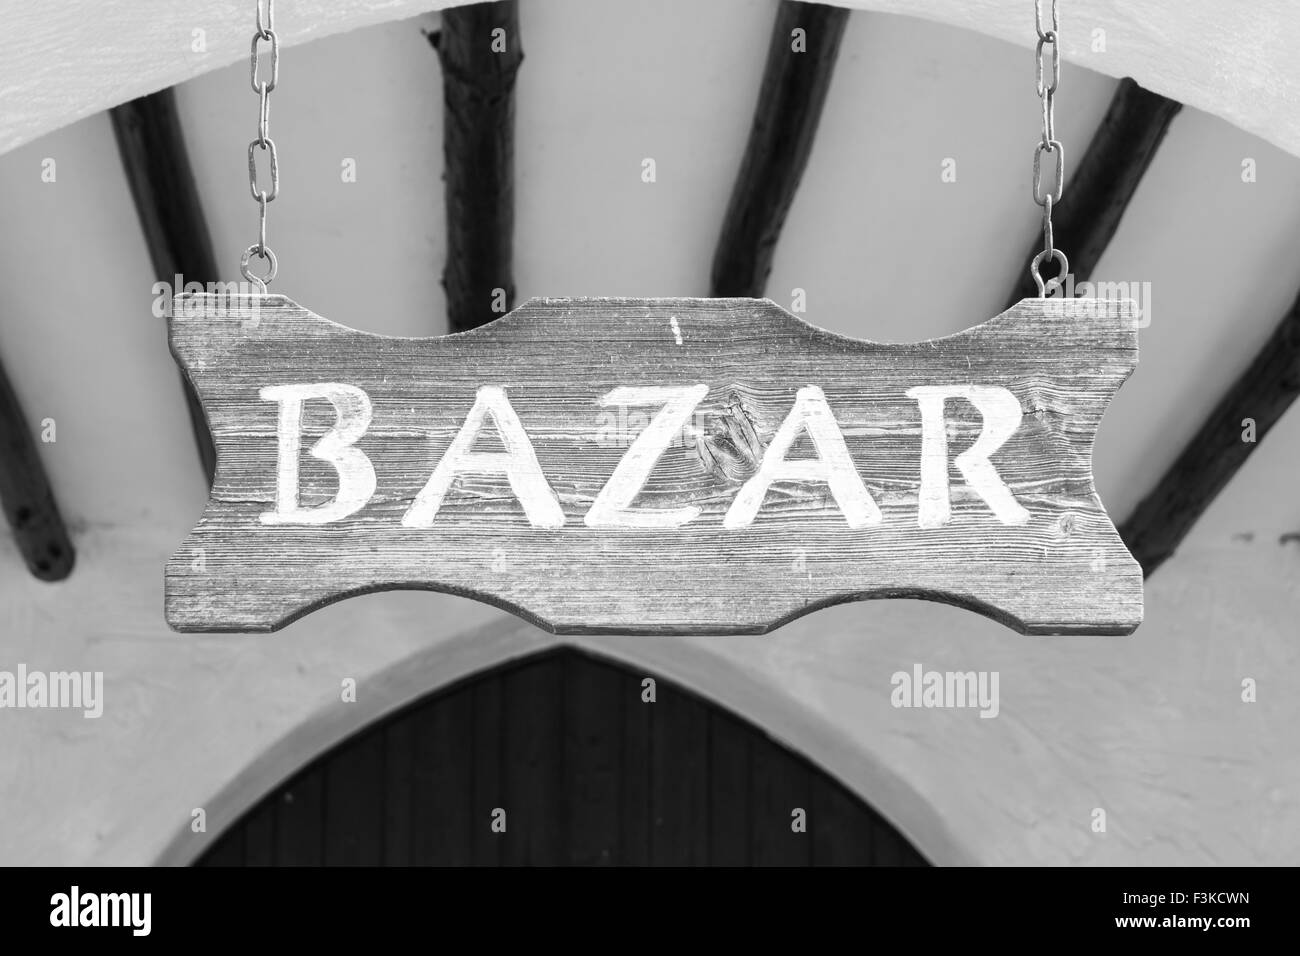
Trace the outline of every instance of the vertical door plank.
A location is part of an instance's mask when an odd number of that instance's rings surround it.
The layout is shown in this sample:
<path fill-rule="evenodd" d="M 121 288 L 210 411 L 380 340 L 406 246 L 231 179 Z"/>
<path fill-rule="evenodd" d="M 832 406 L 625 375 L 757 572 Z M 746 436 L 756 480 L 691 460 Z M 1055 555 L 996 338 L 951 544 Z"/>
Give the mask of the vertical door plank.
<path fill-rule="evenodd" d="M 255 867 L 273 866 L 275 862 L 275 827 L 276 805 L 274 800 L 263 800 L 246 817 L 242 825 L 244 850 L 244 866 Z"/>
<path fill-rule="evenodd" d="M 581 654 L 573 653 L 564 655 L 565 670 L 563 784 L 567 802 L 567 849 L 565 863 L 572 865 L 607 865 L 617 861 L 620 843 L 620 770 L 627 682 L 622 671 Z"/>
<path fill-rule="evenodd" d="M 811 814 L 811 766 L 762 733 L 753 732 L 751 790 L 753 805 L 751 832 L 752 864 L 767 866 L 809 866 L 812 859 L 812 838 L 809 832 L 793 832 L 793 811 L 797 808 L 805 811 L 808 830 L 816 823 Z"/>
<path fill-rule="evenodd" d="M 653 818 L 651 850 L 651 865 L 701 865 L 707 862 L 708 840 L 708 715 L 703 703 L 679 689 L 661 682 L 658 687 L 658 702 L 653 704 L 655 724 L 652 745 L 653 774 L 652 797 Z"/>
<path fill-rule="evenodd" d="M 495 671 L 472 684 L 471 691 L 473 704 L 472 803 L 470 817 L 473 865 L 500 866 L 503 859 L 503 844 L 512 837 L 509 832 L 499 833 L 492 830 L 493 811 L 499 808 L 505 810 L 508 826 L 511 808 L 505 805 L 502 768 L 502 738 L 504 730 L 502 715 L 502 680 L 500 671 Z"/>
<path fill-rule="evenodd" d="M 237 822 L 217 839 L 215 843 L 205 852 L 196 865 L 207 867 L 240 867 L 244 865 L 243 822 Z"/>
<path fill-rule="evenodd" d="M 276 802 L 276 858 L 278 866 L 319 866 L 323 863 L 325 841 L 324 818 L 324 791 L 325 765 L 334 758 L 332 753 L 313 763 L 302 773 L 297 776 L 274 798 Z"/>
<path fill-rule="evenodd" d="M 415 743 L 413 787 L 413 862 L 418 865 L 456 866 L 469 864 L 473 859 L 472 816 L 473 804 L 473 686 L 463 686 L 420 705 L 413 713 Z"/>
<path fill-rule="evenodd" d="M 750 776 L 751 746 L 754 730 L 726 712 L 716 708 L 709 713 L 709 783 L 710 825 L 709 864 L 716 866 L 744 866 L 750 863 L 750 821 L 751 809 Z"/>
<path fill-rule="evenodd" d="M 872 866 L 898 866 L 903 864 L 903 856 L 899 840 L 892 828 L 883 818 L 876 817 L 872 822 Z"/>
<path fill-rule="evenodd" d="M 384 807 L 383 785 L 384 775 L 384 734 L 372 730 L 346 743 L 325 764 L 325 866 L 374 866 L 382 862 Z"/>
<path fill-rule="evenodd" d="M 810 831 L 813 838 L 813 866 L 869 866 L 872 859 L 872 831 L 874 814 L 864 813 L 864 807 L 846 789 L 831 778 L 819 774 L 814 781 Z"/>
<path fill-rule="evenodd" d="M 651 857 L 650 851 L 652 819 L 652 743 L 655 727 L 655 709 L 658 703 L 647 703 L 642 700 L 642 681 L 650 675 L 628 671 L 622 675 L 623 748 L 620 778 L 620 812 L 621 818 L 619 851 L 616 858 L 621 865 L 649 865 Z"/>
<path fill-rule="evenodd" d="M 383 727 L 384 749 L 384 832 L 383 864 L 393 866 L 408 866 L 414 863 L 413 855 L 415 843 L 413 814 L 414 808 L 414 769 L 416 720 L 409 710 Z"/>
<path fill-rule="evenodd" d="M 563 848 L 567 840 L 564 806 L 564 724 L 565 662 L 559 656 L 549 655 L 511 668 L 502 675 L 504 767 L 504 804 L 507 809 L 508 838 L 503 841 L 503 861 L 509 865 L 560 865 L 565 862 Z"/>

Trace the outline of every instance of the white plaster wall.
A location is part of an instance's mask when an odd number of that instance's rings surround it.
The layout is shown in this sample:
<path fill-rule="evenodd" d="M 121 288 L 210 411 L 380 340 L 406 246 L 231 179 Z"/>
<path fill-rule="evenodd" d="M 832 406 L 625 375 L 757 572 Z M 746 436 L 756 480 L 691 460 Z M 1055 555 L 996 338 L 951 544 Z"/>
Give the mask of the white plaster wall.
<path fill-rule="evenodd" d="M 817 762 L 880 810 L 932 861 L 945 864 L 1289 864 L 1300 860 L 1300 745 L 1294 732 L 1300 713 L 1293 689 L 1300 678 L 1294 623 L 1300 613 L 1300 548 L 1258 543 L 1189 552 L 1170 562 L 1149 586 L 1147 620 L 1133 638 L 1023 638 L 963 611 L 915 602 L 877 602 L 829 608 L 765 637 L 691 638 L 602 637 L 571 641 L 652 675 L 670 678 L 729 707 Z M 106 712 L 98 721 L 61 711 L 11 711 L 0 720 L 1 863 L 183 863 L 193 859 L 224 826 L 318 753 L 394 708 L 480 668 L 552 646 L 558 639 L 490 608 L 447 596 L 412 593 L 368 596 L 328 608 L 271 637 L 177 637 L 162 626 L 159 566 L 183 527 L 87 534 L 79 574 L 58 590 L 24 578 L 5 649 L 34 669 L 63 669 L 71 661 L 106 672 Z M 939 670 L 998 670 L 1001 714 L 988 720 L 969 710 L 893 709 L 889 676 L 918 663 Z M 209 833 L 190 833 L 190 813 L 206 809 Z M 1259 702 L 1241 702 L 1241 679 L 1258 681 Z M 340 701 L 344 677 L 358 680 L 357 703 Z M 1107 810 L 1108 833 L 1091 832 L 1091 811 Z"/>
<path fill-rule="evenodd" d="M 431 593 L 371 595 L 322 611 L 273 636 L 192 638 L 171 634 L 162 622 L 162 564 L 201 510 L 204 489 L 161 322 L 150 315 L 150 269 L 105 115 L 97 115 L 0 156 L 0 351 L 33 422 L 55 417 L 59 441 L 41 448 L 78 548 L 78 567 L 65 584 L 31 580 L 6 536 L 0 536 L 0 669 L 103 669 L 109 698 L 100 721 L 58 711 L 0 711 L 0 862 L 185 862 L 203 848 L 186 830 L 193 807 L 209 810 L 209 836 L 321 749 L 395 706 L 482 666 L 552 645 L 554 639 L 482 605 Z M 1279 540 L 1300 527 L 1300 412 L 1291 410 L 1148 590 L 1147 621 L 1131 639 L 1025 639 L 964 612 L 906 601 L 828 609 L 764 638 L 591 638 L 581 645 L 675 679 L 731 707 L 816 760 L 883 812 L 937 863 L 1298 862 L 1296 654 L 1300 547 Z M 1029 53 L 979 34 L 901 17 L 857 15 L 851 21 L 817 145 L 779 249 L 770 294 L 787 305 L 791 287 L 807 289 L 811 320 L 837 331 L 893 342 L 970 326 L 1000 307 L 1038 223 L 1027 185 L 1037 121 Z M 555 0 L 523 7 L 525 62 L 518 104 L 518 294 L 701 294 L 765 56 L 771 4 L 745 0 L 660 2 L 629 23 L 618 3 Z M 1300 238 L 1300 161 L 1216 118 L 1185 109 L 1130 208 L 1098 277 L 1154 282 L 1154 323 L 1141 333 L 1142 362 L 1102 424 L 1095 462 L 1101 494 L 1118 520 L 1146 492 L 1300 289 L 1300 264 L 1285 254 Z M 425 17 L 333 37 L 286 51 L 273 122 L 286 177 L 269 233 L 284 267 L 277 288 L 338 321 L 398 335 L 443 331 L 440 82 Z M 179 99 L 220 262 L 231 275 L 257 221 L 242 166 L 257 108 L 239 63 L 182 86 Z M 1002 717 L 889 707 L 889 674 L 917 661 L 928 668 L 1001 671 Z M 1077 157 L 1114 88 L 1108 78 L 1071 68 L 1062 81 L 1059 129 Z M 338 703 L 341 678 L 360 680 L 359 703 Z M 1107 808 L 1111 832 L 1091 835 L 1088 812 Z M 1240 703 L 1240 678 L 1260 680 L 1259 703 Z M 358 158 L 358 184 L 339 183 L 342 157 Z M 640 159 L 659 159 L 659 183 L 640 183 Z M 940 184 L 940 161 L 958 158 L 958 183 Z M 1240 161 L 1256 158 L 1260 181 L 1242 184 Z M 57 183 L 40 182 L 43 158 L 58 159 Z"/>
<path fill-rule="evenodd" d="M 39 5 L 22 0 L 0 0 L 5 33 L 0 34 L 0 153 L 114 105 L 225 66 L 247 55 L 250 9 L 230 0 L 47 0 Z M 1300 23 L 1289 0 L 1258 0 L 1248 5 L 1211 0 L 1071 0 L 1061 5 L 1062 50 L 1066 59 L 1113 77 L 1132 76 L 1147 88 L 1216 115 L 1295 154 L 1300 152 L 1300 121 L 1291 107 L 1300 93 Z M 462 5 L 471 0 L 279 0 L 276 27 L 286 47 L 435 10 Z M 1031 48 L 1037 39 L 1024 0 L 833 0 L 835 5 L 922 18 Z M 635 11 L 648 5 L 631 0 L 606 1 L 605 6 Z M 690 31 L 692 18 L 680 18 L 678 27 Z M 754 18 L 765 22 L 769 11 L 759 8 Z M 733 0 L 709 0 L 728 6 Z"/>

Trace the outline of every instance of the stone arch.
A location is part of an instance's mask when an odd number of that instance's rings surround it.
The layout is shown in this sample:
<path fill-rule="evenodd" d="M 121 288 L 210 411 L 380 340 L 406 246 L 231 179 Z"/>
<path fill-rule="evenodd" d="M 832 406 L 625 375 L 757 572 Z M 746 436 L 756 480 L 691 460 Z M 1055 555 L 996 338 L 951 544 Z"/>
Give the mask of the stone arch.
<path fill-rule="evenodd" d="M 722 708 L 666 680 L 656 680 L 651 704 L 642 672 L 570 647 L 556 647 L 473 674 L 383 718 L 316 758 L 256 804 L 205 851 L 199 865 L 663 865 L 924 865 L 924 858 L 877 812 L 824 771 Z M 493 832 L 494 814 L 505 832 Z"/>
<path fill-rule="evenodd" d="M 810 712 L 791 697 L 771 690 L 725 658 L 706 652 L 707 644 L 673 639 L 619 638 L 559 639 L 517 619 L 500 617 L 487 624 L 417 650 L 360 681 L 357 705 L 321 707 L 263 750 L 251 756 L 246 765 L 205 802 L 208 832 L 195 835 L 188 825 L 179 828 L 156 861 L 159 865 L 183 865 L 199 860 L 222 833 L 303 768 L 344 741 L 423 698 L 499 666 L 558 647 L 573 646 L 628 669 L 675 683 L 760 729 L 843 784 L 850 792 L 865 802 L 925 858 L 936 864 L 969 864 L 975 861 L 973 850 L 950 831 L 939 810 L 907 781 L 858 745 L 850 736 Z"/>

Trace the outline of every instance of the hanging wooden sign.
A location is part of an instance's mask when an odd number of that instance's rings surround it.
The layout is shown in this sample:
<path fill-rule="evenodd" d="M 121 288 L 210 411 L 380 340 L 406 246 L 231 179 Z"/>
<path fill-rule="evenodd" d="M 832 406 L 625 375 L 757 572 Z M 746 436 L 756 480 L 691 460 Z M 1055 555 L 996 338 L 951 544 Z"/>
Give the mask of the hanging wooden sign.
<path fill-rule="evenodd" d="M 220 458 L 208 506 L 166 570 L 166 618 L 180 631 L 272 631 L 336 599 L 386 589 L 433 589 L 484 599 L 559 633 L 762 633 L 821 606 L 868 598 L 925 598 L 971 609 L 1030 634 L 1127 634 L 1142 621 L 1142 576 L 1097 497 L 1090 468 L 1094 435 L 1107 404 L 1138 361 L 1134 304 L 1078 299 L 1027 299 L 981 326 L 944 338 L 912 344 L 881 344 L 845 338 L 808 325 L 766 299 L 534 299 L 487 327 L 457 335 L 415 340 L 367 334 L 325 320 L 284 297 L 203 295 L 179 296 L 170 319 L 171 347 L 201 397 Z"/>

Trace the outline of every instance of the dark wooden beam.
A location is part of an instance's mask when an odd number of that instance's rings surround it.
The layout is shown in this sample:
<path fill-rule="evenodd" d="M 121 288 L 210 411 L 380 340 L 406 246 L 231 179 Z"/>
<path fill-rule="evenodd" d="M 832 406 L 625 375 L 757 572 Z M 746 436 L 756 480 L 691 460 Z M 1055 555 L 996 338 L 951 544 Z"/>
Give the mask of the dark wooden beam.
<path fill-rule="evenodd" d="M 842 7 L 782 0 L 777 13 L 748 142 L 733 189 L 712 264 L 711 289 L 712 296 L 762 297 L 781 230 L 807 164 L 850 11 Z M 802 29 L 806 51 L 797 53 L 793 48 L 795 29 Z"/>
<path fill-rule="evenodd" d="M 188 158 L 173 92 L 168 89 L 123 104 L 110 111 L 119 151 L 157 280 L 172 283 L 177 274 L 186 282 L 217 282 L 218 274 L 208 229 Z M 216 453 L 203 411 L 190 383 L 181 376 L 188 411 L 203 470 L 211 484 L 215 471 Z M 160 335 L 166 332 L 159 322 Z"/>
<path fill-rule="evenodd" d="M 0 502 L 13 533 L 15 543 L 31 573 L 40 579 L 54 581 L 66 578 L 71 572 L 75 558 L 74 550 L 39 455 L 29 422 L 2 365 L 0 365 Z"/>
<path fill-rule="evenodd" d="M 1054 245 L 1066 253 L 1076 282 L 1088 281 L 1115 233 L 1127 207 L 1181 104 L 1141 88 L 1132 79 L 1122 79 L 1088 148 L 1072 171 L 1067 168 L 1067 180 L 1061 204 L 1053 210 Z M 1028 269 L 1029 261 L 1042 250 L 1041 237 L 1036 237 L 1026 254 L 1016 287 L 1005 305 L 1009 308 L 1022 299 L 1039 295 Z M 1056 275 L 1053 267 L 1043 265 L 1044 279 Z"/>
<path fill-rule="evenodd" d="M 1174 552 L 1189 530 L 1300 394 L 1300 297 L 1294 304 L 1246 370 L 1234 382 L 1168 470 L 1120 529 L 1121 537 L 1149 575 Z M 1255 421 L 1255 442 L 1243 442 L 1244 418 Z"/>
<path fill-rule="evenodd" d="M 513 307 L 515 292 L 512 264 L 514 216 L 514 91 L 517 72 L 524 58 L 521 46 L 517 0 L 503 0 L 443 10 L 440 33 L 430 34 L 430 41 L 437 50 L 443 73 L 445 185 L 447 252 L 443 277 L 450 331 L 464 331 L 488 323 Z"/>

